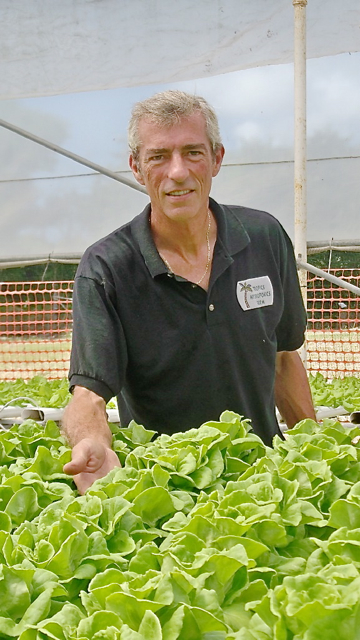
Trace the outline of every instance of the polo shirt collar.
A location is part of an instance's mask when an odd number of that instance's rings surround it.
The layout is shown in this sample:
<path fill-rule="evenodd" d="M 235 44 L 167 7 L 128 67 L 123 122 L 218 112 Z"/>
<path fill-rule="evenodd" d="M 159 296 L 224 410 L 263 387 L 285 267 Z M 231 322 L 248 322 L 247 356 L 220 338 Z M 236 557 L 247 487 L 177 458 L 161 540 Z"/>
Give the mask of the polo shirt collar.
<path fill-rule="evenodd" d="M 216 218 L 218 227 L 218 238 L 221 242 L 226 253 L 230 256 L 234 255 L 245 248 L 249 244 L 250 240 L 249 236 L 243 224 L 240 219 L 235 213 L 233 209 L 229 206 L 219 204 L 210 197 L 209 204 L 210 208 Z"/>
<path fill-rule="evenodd" d="M 250 241 L 248 234 L 240 219 L 235 214 L 231 208 L 224 205 L 220 205 L 210 197 L 209 202 L 210 208 L 216 218 L 218 227 L 218 240 L 222 246 L 224 251 L 229 257 L 244 249 Z M 159 274 L 167 273 L 167 269 L 159 254 L 151 233 L 150 222 L 151 205 L 149 203 L 140 215 L 136 216 L 132 222 L 133 234 L 138 243 L 140 251 L 150 273 L 153 278 Z"/>
<path fill-rule="evenodd" d="M 139 248 L 149 272 L 153 278 L 156 276 L 168 272 L 165 265 L 159 254 L 151 233 L 150 224 L 151 205 L 149 203 L 145 208 L 131 223 L 134 239 L 138 242 Z"/>

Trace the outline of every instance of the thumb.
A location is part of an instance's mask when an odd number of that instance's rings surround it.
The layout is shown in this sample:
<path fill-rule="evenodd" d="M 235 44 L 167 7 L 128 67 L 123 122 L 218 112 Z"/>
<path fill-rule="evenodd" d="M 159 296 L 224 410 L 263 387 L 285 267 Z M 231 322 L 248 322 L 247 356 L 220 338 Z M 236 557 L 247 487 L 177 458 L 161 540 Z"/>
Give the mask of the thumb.
<path fill-rule="evenodd" d="M 63 468 L 64 473 L 72 475 L 79 473 L 85 470 L 87 466 L 88 458 L 84 453 L 78 453 L 72 456 L 72 460 L 65 464 Z"/>
<path fill-rule="evenodd" d="M 91 459 L 92 455 L 91 448 L 85 440 L 82 440 L 73 447 L 72 454 L 72 458 L 69 462 L 64 465 L 63 470 L 65 473 L 73 475 L 88 470 L 88 465 Z"/>

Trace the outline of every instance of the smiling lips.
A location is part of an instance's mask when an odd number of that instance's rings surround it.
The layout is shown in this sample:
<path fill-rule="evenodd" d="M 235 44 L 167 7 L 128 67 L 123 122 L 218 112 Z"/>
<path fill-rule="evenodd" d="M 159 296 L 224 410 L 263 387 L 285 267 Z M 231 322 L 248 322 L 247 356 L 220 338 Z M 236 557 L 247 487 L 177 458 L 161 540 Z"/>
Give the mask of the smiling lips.
<path fill-rule="evenodd" d="M 193 190 L 187 189 L 185 190 L 180 190 L 168 192 L 167 195 L 174 196 L 181 196 L 189 194 Z"/>

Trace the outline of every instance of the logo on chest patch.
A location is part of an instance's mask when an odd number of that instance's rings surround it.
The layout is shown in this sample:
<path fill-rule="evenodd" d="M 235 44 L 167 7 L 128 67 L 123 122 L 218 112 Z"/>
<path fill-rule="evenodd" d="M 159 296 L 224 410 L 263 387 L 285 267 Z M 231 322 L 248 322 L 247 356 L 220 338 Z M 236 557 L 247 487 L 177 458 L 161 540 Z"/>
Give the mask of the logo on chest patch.
<path fill-rule="evenodd" d="M 237 287 L 236 292 L 238 301 L 241 307 L 244 311 L 269 306 L 273 304 L 273 287 L 270 278 L 267 276 L 260 276 L 262 277 L 252 278 L 237 282 Z"/>

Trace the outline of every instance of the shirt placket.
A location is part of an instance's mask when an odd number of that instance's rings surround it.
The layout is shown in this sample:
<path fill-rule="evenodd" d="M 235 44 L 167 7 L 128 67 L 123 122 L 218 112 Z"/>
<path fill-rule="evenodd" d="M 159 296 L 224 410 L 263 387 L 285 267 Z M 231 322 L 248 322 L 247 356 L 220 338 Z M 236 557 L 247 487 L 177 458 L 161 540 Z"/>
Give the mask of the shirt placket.
<path fill-rule="evenodd" d="M 221 248 L 214 255 L 212 274 L 210 280 L 210 284 L 206 298 L 206 319 L 208 327 L 219 324 L 223 321 L 221 298 L 221 287 L 218 281 L 221 275 L 230 267 L 233 262 L 232 257 Z"/>

